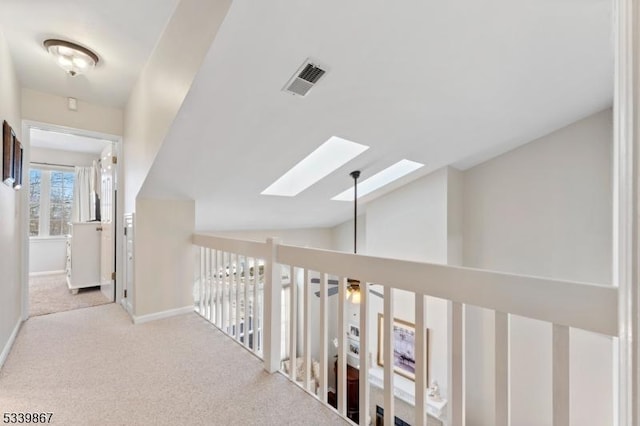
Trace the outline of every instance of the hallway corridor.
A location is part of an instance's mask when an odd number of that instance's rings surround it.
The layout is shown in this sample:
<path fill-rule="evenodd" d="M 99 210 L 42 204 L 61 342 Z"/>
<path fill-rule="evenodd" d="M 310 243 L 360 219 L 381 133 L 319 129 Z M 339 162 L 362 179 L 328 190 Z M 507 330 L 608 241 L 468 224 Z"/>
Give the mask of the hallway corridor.
<path fill-rule="evenodd" d="M 196 315 L 189 314 L 134 326 L 125 312 L 116 303 L 95 307 L 31 318 L 24 323 L 6 363 L 0 372 L 0 412 L 52 412 L 51 425 L 259 425 L 347 424 L 342 419 L 279 374 L 270 375 L 264 372 L 261 362 Z"/>

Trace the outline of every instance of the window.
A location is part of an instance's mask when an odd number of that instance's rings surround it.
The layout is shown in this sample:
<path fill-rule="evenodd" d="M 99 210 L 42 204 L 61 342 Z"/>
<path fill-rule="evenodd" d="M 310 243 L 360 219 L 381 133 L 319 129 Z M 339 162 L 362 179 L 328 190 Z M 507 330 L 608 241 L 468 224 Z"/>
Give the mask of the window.
<path fill-rule="evenodd" d="M 69 223 L 71 220 L 71 213 L 73 194 L 74 173 L 57 171 L 52 171 L 50 174 L 50 189 L 49 198 L 50 202 L 49 211 L 49 235 L 67 235 L 69 232 Z"/>
<path fill-rule="evenodd" d="M 69 231 L 69 223 L 71 219 L 71 215 L 73 196 L 74 173 L 60 170 L 50 170 L 30 169 L 30 220 L 29 224 L 30 236 L 52 236 L 67 235 Z"/>
<path fill-rule="evenodd" d="M 39 236 L 40 203 L 41 183 L 42 173 L 40 170 L 32 169 L 30 171 L 30 184 L 29 201 L 30 217 L 29 226 L 30 236 Z"/>

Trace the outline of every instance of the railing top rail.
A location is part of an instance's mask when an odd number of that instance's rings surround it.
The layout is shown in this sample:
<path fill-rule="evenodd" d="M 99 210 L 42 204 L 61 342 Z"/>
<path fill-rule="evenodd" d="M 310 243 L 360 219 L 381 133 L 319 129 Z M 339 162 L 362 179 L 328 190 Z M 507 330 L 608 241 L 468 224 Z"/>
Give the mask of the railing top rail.
<path fill-rule="evenodd" d="M 240 254 L 247 255 L 253 257 L 266 258 L 269 254 L 269 248 L 267 243 L 247 240 L 241 240 L 225 237 L 221 237 L 209 234 L 193 234 L 192 239 L 192 243 L 199 246 L 214 249 Z"/>
<path fill-rule="evenodd" d="M 614 286 L 590 283 L 585 283 L 454 266 L 386 258 L 309 248 L 281 244 L 276 246 L 276 262 L 358 279 L 367 282 L 507 313 L 613 336 L 618 336 L 618 290 Z M 256 257 L 267 258 L 271 255 L 268 243 L 229 238 L 206 234 L 194 234 L 191 241 L 196 245 Z"/>
<path fill-rule="evenodd" d="M 584 283 L 453 266 L 385 258 L 284 245 L 278 245 L 276 262 L 353 278 L 372 283 L 494 310 L 613 336 L 618 336 L 617 310 L 618 306 L 617 288 L 600 284 Z"/>

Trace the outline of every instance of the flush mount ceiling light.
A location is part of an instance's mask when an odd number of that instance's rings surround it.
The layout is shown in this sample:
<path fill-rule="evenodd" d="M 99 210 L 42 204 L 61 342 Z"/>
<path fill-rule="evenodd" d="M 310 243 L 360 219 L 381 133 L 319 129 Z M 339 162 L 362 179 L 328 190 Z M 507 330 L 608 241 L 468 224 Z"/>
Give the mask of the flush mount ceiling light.
<path fill-rule="evenodd" d="M 261 193 L 262 195 L 295 196 L 362 153 L 370 147 L 334 136 L 333 136 L 284 174 Z"/>
<path fill-rule="evenodd" d="M 98 56 L 90 50 L 74 43 L 62 40 L 54 39 L 47 39 L 43 44 L 50 54 L 54 56 L 58 65 L 66 71 L 71 76 L 73 76 L 84 73 L 94 67 L 99 61 Z"/>
<path fill-rule="evenodd" d="M 424 164 L 404 159 L 370 177 L 361 183 L 360 186 L 361 191 L 359 192 L 358 197 L 366 195 L 424 166 Z M 352 189 L 348 189 L 332 198 L 332 200 L 345 201 L 354 201 L 354 192 Z"/>

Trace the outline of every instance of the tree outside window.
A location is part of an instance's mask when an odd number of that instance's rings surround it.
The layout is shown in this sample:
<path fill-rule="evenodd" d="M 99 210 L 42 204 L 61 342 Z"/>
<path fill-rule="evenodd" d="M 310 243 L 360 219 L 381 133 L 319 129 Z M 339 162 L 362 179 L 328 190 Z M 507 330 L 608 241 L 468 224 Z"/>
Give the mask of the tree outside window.
<path fill-rule="evenodd" d="M 74 172 L 69 172 L 57 170 L 48 170 L 30 169 L 30 236 L 54 236 L 67 235 L 69 231 L 69 223 L 71 219 L 73 196 Z"/>
<path fill-rule="evenodd" d="M 30 181 L 29 204 L 30 213 L 29 230 L 29 236 L 39 236 L 40 204 L 41 187 L 42 171 L 35 169 L 30 169 Z"/>

